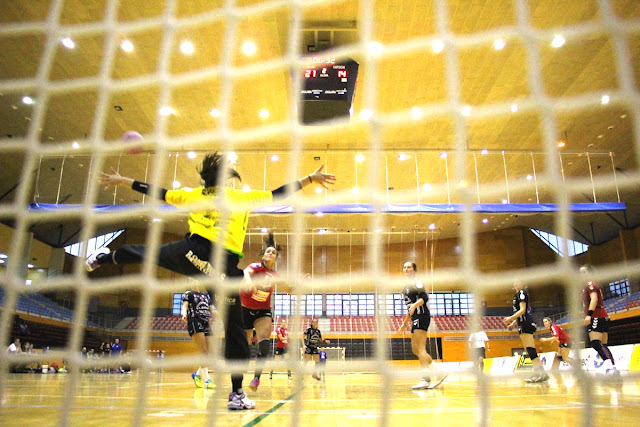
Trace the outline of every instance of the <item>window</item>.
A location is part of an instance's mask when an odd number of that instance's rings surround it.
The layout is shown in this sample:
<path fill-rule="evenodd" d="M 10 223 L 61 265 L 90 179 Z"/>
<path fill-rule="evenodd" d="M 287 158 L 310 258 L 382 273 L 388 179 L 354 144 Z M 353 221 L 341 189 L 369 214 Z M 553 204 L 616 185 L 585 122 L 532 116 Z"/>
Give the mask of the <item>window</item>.
<path fill-rule="evenodd" d="M 554 251 L 561 256 L 566 256 L 562 252 L 563 247 L 562 246 L 563 239 L 556 235 L 542 231 L 533 229 L 529 229 Z M 571 240 L 567 241 L 568 256 L 572 256 L 580 254 L 586 252 L 588 249 L 588 245 L 583 244 L 579 242 Z"/>
<path fill-rule="evenodd" d="M 86 252 L 87 256 L 91 254 L 96 251 L 96 250 L 108 245 L 120 235 L 124 232 L 124 229 L 110 233 L 92 238 L 88 240 L 87 245 Z M 76 243 L 65 247 L 65 251 L 71 255 L 78 256 L 80 255 L 80 243 Z"/>
<path fill-rule="evenodd" d="M 172 314 L 175 315 L 180 315 L 181 313 L 182 299 L 182 295 L 184 294 L 179 293 L 177 294 L 173 294 L 172 310 Z"/>
<path fill-rule="evenodd" d="M 287 294 L 274 294 L 275 298 L 275 316 L 290 316 L 295 314 L 296 306 L 296 296 Z"/>
<path fill-rule="evenodd" d="M 326 296 L 326 302 L 327 306 L 326 310 L 327 316 L 343 316 L 343 310 L 342 301 L 343 295 L 339 294 L 330 294 Z"/>
<path fill-rule="evenodd" d="M 361 294 L 357 295 L 357 299 L 358 305 L 357 310 L 358 316 L 375 316 L 375 311 L 374 294 Z"/>
<path fill-rule="evenodd" d="M 627 279 L 623 279 L 613 282 L 609 283 L 609 284 L 604 290 L 604 298 L 606 299 L 615 298 L 631 294 L 630 293 L 629 283 Z"/>
<path fill-rule="evenodd" d="M 452 292 L 454 293 L 437 293 L 429 295 L 429 306 L 431 315 L 467 315 L 473 312 L 474 297 L 472 293 Z"/>
<path fill-rule="evenodd" d="M 303 301 L 306 306 L 306 310 L 303 310 L 303 315 L 310 316 L 315 316 L 317 317 L 322 316 L 322 311 L 323 294 L 316 294 L 314 295 L 307 295 L 303 296 Z"/>

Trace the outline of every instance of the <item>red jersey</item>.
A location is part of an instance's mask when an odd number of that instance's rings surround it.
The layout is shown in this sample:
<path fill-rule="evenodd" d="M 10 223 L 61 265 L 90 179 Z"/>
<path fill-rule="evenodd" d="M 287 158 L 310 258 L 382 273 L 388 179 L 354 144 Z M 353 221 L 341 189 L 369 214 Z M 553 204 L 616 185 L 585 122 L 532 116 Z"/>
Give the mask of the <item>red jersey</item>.
<path fill-rule="evenodd" d="M 288 348 L 288 330 L 286 328 L 278 327 L 276 330 L 277 341 L 276 346 L 278 348 Z M 287 341 L 286 342 L 281 340 L 280 336 L 284 337 Z"/>
<path fill-rule="evenodd" d="M 274 288 L 273 284 L 268 281 L 270 277 L 275 276 L 276 272 L 268 269 L 261 263 L 253 263 L 249 265 L 254 272 L 252 278 L 257 281 L 254 291 L 241 291 L 240 294 L 242 305 L 250 309 L 259 310 L 257 309 L 267 310 L 271 309 L 271 298 Z"/>
<path fill-rule="evenodd" d="M 568 344 L 571 342 L 569 335 L 564 331 L 564 329 L 554 324 L 551 324 L 550 331 L 552 336 L 557 337 L 559 341 L 559 345 Z"/>
<path fill-rule="evenodd" d="M 603 295 L 599 284 L 594 281 L 589 281 L 585 286 L 582 294 L 583 298 L 584 310 L 585 315 L 588 315 L 589 308 L 591 296 L 592 293 L 596 293 L 597 297 L 597 304 L 592 317 L 597 318 L 604 318 L 609 316 L 604 308 Z"/>

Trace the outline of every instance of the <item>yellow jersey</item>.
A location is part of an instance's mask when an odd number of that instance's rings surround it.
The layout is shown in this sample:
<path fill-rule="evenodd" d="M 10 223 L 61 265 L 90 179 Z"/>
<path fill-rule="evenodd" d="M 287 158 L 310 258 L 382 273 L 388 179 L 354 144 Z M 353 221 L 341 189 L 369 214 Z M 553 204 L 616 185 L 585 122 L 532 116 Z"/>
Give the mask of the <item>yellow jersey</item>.
<path fill-rule="evenodd" d="M 213 242 L 221 242 L 226 250 L 244 257 L 242 253 L 250 211 L 246 209 L 251 206 L 258 206 L 272 201 L 272 191 L 266 191 L 252 190 L 247 192 L 223 187 L 225 201 L 232 206 L 231 211 L 227 217 L 227 224 L 220 224 L 223 215 L 215 207 L 210 210 L 190 212 L 188 221 L 190 233 L 199 235 Z M 207 189 L 203 187 L 192 189 L 186 189 L 168 190 L 165 196 L 166 203 L 176 206 L 183 206 L 193 203 L 201 203 L 207 200 L 214 201 L 217 196 L 213 189 Z M 238 209 L 233 209 L 233 204 L 239 204 Z"/>

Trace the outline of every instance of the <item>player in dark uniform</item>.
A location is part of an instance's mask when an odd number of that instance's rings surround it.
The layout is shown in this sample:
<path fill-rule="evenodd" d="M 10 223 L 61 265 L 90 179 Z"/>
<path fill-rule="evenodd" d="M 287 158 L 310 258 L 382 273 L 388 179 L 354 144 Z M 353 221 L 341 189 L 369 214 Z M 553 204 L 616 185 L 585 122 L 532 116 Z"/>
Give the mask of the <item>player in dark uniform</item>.
<path fill-rule="evenodd" d="M 610 320 L 604 307 L 603 296 L 600 285 L 596 282 L 592 280 L 586 282 L 582 292 L 582 296 L 585 316 L 584 325 L 587 326 L 588 337 L 592 348 L 598 353 L 604 362 L 611 361 L 611 367 L 606 370 L 607 374 L 612 374 L 619 375 L 619 372 L 615 366 L 615 361 L 612 354 L 607 345 L 608 339 L 608 331 Z M 593 269 L 590 265 L 583 265 L 579 270 L 581 274 L 588 277 L 592 273 Z"/>
<path fill-rule="evenodd" d="M 240 295 L 243 308 L 243 320 L 248 339 L 251 339 L 253 330 L 255 330 L 258 350 L 254 377 L 248 386 L 255 392 L 260 384 L 260 378 L 266 358 L 269 356 L 271 347 L 270 335 L 272 330 L 273 318 L 271 307 L 271 297 L 276 285 L 273 278 L 277 275 L 275 268 L 280 248 L 275 242 L 273 234 L 269 233 L 265 240 L 265 247 L 261 252 L 261 263 L 251 263 L 244 271 L 245 278 Z M 288 293 L 292 290 L 285 283 L 280 283 L 280 289 Z"/>
<path fill-rule="evenodd" d="M 318 328 L 318 320 L 314 318 L 311 322 L 311 326 L 304 332 L 304 345 L 305 349 L 303 359 L 303 363 L 305 363 L 312 358 L 315 362 L 314 371 L 312 377 L 317 380 L 321 379 L 318 371 L 319 355 L 319 347 L 323 345 L 327 345 L 331 342 L 328 340 L 323 340 L 321 331 Z"/>
<path fill-rule="evenodd" d="M 208 355 L 211 344 L 207 338 L 211 334 L 210 323 L 211 319 L 215 320 L 216 314 L 215 308 L 212 304 L 210 295 L 198 289 L 194 291 L 186 291 L 182 296 L 182 301 L 181 314 L 182 322 L 187 324 L 188 333 L 192 338 L 201 353 Z M 207 367 L 199 367 L 196 371 L 192 373 L 192 377 L 197 387 L 202 388 L 214 388 L 215 384 L 211 381 Z"/>
<path fill-rule="evenodd" d="M 322 173 L 323 166 L 303 178 L 270 191 L 232 189 L 226 185 L 226 178 L 240 178 L 239 172 L 226 166 L 225 157 L 216 152 L 204 156 L 199 172 L 203 185 L 194 189 L 183 188 L 172 190 L 151 188 L 149 184 L 121 175 L 115 171 L 111 174 L 101 173 L 99 183 L 106 186 L 124 186 L 144 194 L 155 194 L 169 204 L 184 208 L 195 207 L 189 211 L 189 232 L 185 239 L 160 245 L 155 263 L 174 272 L 188 276 L 207 275 L 234 279 L 243 278 L 243 272 L 237 267 L 239 259 L 243 257 L 243 248 L 250 211 L 255 206 L 272 202 L 274 198 L 281 198 L 310 184 L 318 184 L 324 187 L 335 182 L 335 175 Z M 249 349 L 242 321 L 242 308 L 238 292 L 234 291 L 225 298 L 228 307 L 225 322 L 225 359 L 239 361 L 248 361 Z M 112 252 L 107 248 L 101 248 L 87 258 L 85 265 L 88 271 L 93 271 L 104 264 L 142 264 L 147 252 L 147 246 L 138 244 L 124 244 Z M 242 388 L 243 372 L 233 372 L 231 376 L 232 390 L 229 396 L 228 409 L 255 409 L 255 403 L 247 397 Z M 222 245 L 223 253 L 222 271 L 216 272 L 211 262 L 215 245 Z M 221 198 L 230 208 L 226 215 L 218 209 L 216 204 Z M 223 175 L 223 182 L 217 181 Z M 208 208 L 201 208 L 206 203 Z"/>
<path fill-rule="evenodd" d="M 423 370 L 423 377 L 421 381 L 412 387 L 414 390 L 435 388 L 446 378 L 447 374 L 438 372 L 432 358 L 426 350 L 427 338 L 427 333 L 430 323 L 430 313 L 427 305 L 428 297 L 423 285 L 416 277 L 417 268 L 415 263 L 411 262 L 405 262 L 403 266 L 403 272 L 407 279 L 407 283 L 403 289 L 403 293 L 407 307 L 407 313 L 397 333 L 403 333 L 410 323 L 411 325 L 411 341 L 413 353 L 419 358 L 420 364 Z"/>
<path fill-rule="evenodd" d="M 523 286 L 522 282 L 517 281 L 512 285 L 516 292 L 513 301 L 513 315 L 509 317 L 504 318 L 504 322 L 510 330 L 517 324 L 521 340 L 532 362 L 534 369 L 534 375 L 528 378 L 524 381 L 530 383 L 546 382 L 549 378 L 545 372 L 542 364 L 539 358 L 535 347 L 534 334 L 537 328 L 536 324 L 531 316 L 531 307 L 528 295 Z"/>

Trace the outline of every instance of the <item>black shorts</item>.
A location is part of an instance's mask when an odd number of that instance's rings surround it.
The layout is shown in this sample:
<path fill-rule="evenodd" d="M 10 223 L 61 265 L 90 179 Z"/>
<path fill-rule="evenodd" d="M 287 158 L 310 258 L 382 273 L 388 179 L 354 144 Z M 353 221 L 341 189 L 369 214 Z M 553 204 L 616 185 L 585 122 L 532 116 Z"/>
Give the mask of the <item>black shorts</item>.
<path fill-rule="evenodd" d="M 416 315 L 412 316 L 412 332 L 417 329 L 427 331 L 430 325 L 430 314 L 419 314 L 421 315 Z"/>
<path fill-rule="evenodd" d="M 242 309 L 243 325 L 245 330 L 249 329 L 253 329 L 255 321 L 260 318 L 264 317 L 268 317 L 272 319 L 273 315 L 271 309 L 250 309 L 243 306 Z"/>
<path fill-rule="evenodd" d="M 188 318 L 187 324 L 188 330 L 189 335 L 192 336 L 196 333 L 204 333 L 206 336 L 210 336 L 210 330 L 209 321 L 204 319 L 196 318 Z"/>
<path fill-rule="evenodd" d="M 602 318 L 598 318 L 592 317 L 591 322 L 587 328 L 587 332 L 591 332 L 608 333 L 610 319 L 607 317 Z"/>
<path fill-rule="evenodd" d="M 526 320 L 522 322 L 523 323 L 518 322 L 518 330 L 519 334 L 533 334 L 537 331 L 537 327 L 536 323 L 531 320 Z"/>
<path fill-rule="evenodd" d="M 304 354 L 314 355 L 315 354 L 319 354 L 319 349 L 316 347 L 306 347 L 305 350 Z"/>
<path fill-rule="evenodd" d="M 486 359 L 486 351 L 485 347 L 481 347 L 477 348 L 474 348 L 473 350 L 473 354 L 474 360 L 476 360 L 481 357 L 484 359 L 485 357 Z"/>
<path fill-rule="evenodd" d="M 288 348 L 275 347 L 275 355 L 284 355 L 288 352 Z"/>

